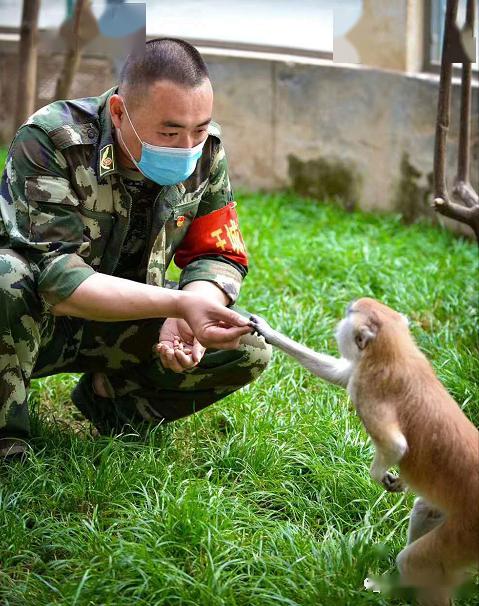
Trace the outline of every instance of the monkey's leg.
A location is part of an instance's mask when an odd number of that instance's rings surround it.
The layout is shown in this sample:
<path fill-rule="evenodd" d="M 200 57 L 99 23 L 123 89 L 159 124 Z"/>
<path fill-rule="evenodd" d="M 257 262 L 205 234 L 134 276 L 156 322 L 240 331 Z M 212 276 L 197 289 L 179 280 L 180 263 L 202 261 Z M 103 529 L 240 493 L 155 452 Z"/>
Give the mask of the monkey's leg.
<path fill-rule="evenodd" d="M 351 362 L 343 358 L 337 358 L 324 354 L 318 353 L 298 343 L 276 331 L 269 326 L 265 320 L 256 316 L 250 316 L 251 325 L 260 335 L 264 336 L 265 340 L 273 346 L 277 347 L 290 356 L 294 358 L 303 366 L 315 375 L 331 383 L 346 387 L 352 372 L 352 366 Z"/>
<path fill-rule="evenodd" d="M 460 531 L 461 525 L 461 520 L 454 520 L 449 517 L 429 532 L 423 535 L 400 552 L 396 560 L 403 586 L 414 587 L 418 589 L 419 603 L 423 606 L 449 606 L 451 602 L 451 592 L 453 587 L 457 585 L 461 578 L 461 574 L 468 563 L 464 553 L 465 538 Z"/>
<path fill-rule="evenodd" d="M 417 593 L 417 606 L 453 606 L 453 602 L 451 596 L 451 590 L 447 588 L 434 587 L 436 588 L 419 589 Z"/>
<path fill-rule="evenodd" d="M 445 515 L 422 498 L 417 498 L 414 503 L 414 505 L 410 515 L 408 530 L 408 544 L 410 544 L 433 529 L 445 520 Z"/>

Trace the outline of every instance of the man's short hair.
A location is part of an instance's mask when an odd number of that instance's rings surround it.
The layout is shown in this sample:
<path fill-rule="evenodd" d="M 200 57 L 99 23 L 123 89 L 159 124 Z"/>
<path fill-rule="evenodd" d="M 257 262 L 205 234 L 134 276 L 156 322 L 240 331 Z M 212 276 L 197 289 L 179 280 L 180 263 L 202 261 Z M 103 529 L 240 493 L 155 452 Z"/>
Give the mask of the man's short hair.
<path fill-rule="evenodd" d="M 150 85 L 161 80 L 168 80 L 180 86 L 193 88 L 203 83 L 209 76 L 207 67 L 202 57 L 196 48 L 184 40 L 172 38 L 159 38 L 146 41 L 144 52 L 133 52 L 127 57 L 120 74 L 119 93 L 129 97 L 140 98 L 145 93 Z"/>

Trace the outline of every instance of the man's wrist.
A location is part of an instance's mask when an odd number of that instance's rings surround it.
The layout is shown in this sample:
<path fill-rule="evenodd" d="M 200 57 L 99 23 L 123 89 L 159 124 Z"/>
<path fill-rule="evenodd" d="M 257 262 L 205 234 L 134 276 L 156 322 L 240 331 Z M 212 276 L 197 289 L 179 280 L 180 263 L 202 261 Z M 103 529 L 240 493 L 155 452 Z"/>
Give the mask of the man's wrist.
<path fill-rule="evenodd" d="M 170 290 L 168 289 L 171 294 L 172 298 L 172 313 L 167 317 L 175 318 L 184 319 L 185 315 L 185 308 L 188 304 L 189 294 L 178 290 Z"/>
<path fill-rule="evenodd" d="M 199 280 L 197 281 L 190 282 L 184 286 L 182 290 L 185 291 L 193 292 L 202 296 L 209 299 L 213 298 L 217 302 L 223 305 L 227 306 L 231 303 L 228 297 L 215 283 L 208 281 Z"/>

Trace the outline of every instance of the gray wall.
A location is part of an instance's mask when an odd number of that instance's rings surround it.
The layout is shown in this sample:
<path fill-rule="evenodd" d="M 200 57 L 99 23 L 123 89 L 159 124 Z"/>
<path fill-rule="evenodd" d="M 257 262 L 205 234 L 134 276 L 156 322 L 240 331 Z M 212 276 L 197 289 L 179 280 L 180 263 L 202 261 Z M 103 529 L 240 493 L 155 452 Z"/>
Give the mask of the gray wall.
<path fill-rule="evenodd" d="M 314 61 L 308 64 L 246 58 L 207 57 L 216 93 L 216 117 L 222 125 L 234 183 L 248 189 L 274 189 L 292 185 L 299 191 L 317 197 L 340 197 L 347 206 L 357 205 L 366 210 L 401 210 L 412 220 L 418 211 L 429 214 L 438 77 L 434 76 L 406 76 L 400 73 Z M 459 87 L 454 85 L 453 106 L 448 154 L 450 180 L 454 178 L 457 147 L 459 101 Z M 474 88 L 472 179 L 477 189 L 479 183 L 478 89 Z"/>

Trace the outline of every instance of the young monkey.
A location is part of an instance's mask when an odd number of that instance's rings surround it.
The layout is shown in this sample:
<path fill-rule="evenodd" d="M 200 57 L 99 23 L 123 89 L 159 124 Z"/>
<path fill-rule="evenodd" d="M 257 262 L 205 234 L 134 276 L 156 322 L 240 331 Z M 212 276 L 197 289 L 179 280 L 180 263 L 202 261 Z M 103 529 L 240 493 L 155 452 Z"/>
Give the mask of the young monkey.
<path fill-rule="evenodd" d="M 427 359 L 419 350 L 409 332 L 407 318 L 374 299 L 362 298 L 349 305 L 345 318 L 339 324 L 336 333 L 341 359 L 319 353 L 297 343 L 274 330 L 262 318 L 251 316 L 251 326 L 270 343 L 294 358 L 315 375 L 332 383 L 346 387 L 358 413 L 375 446 L 375 456 L 370 469 L 371 476 L 389 491 L 402 491 L 407 486 L 421 496 L 415 503 L 409 522 L 408 545 L 399 553 L 397 560 L 402 586 L 417 587 L 419 599 L 426 606 L 446 606 L 451 604 L 452 588 L 460 583 L 467 568 L 479 562 L 479 432 L 439 381 Z M 387 470 L 399 464 L 400 474 L 397 478 Z"/>

